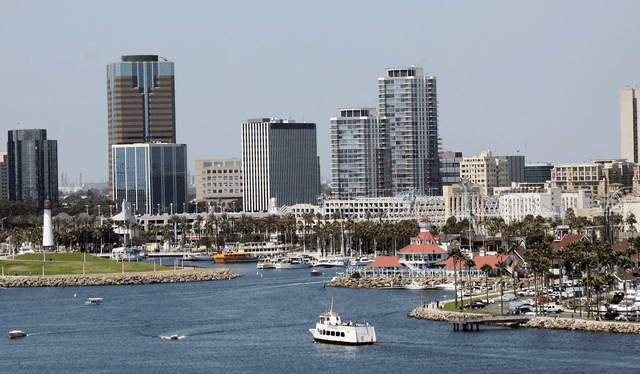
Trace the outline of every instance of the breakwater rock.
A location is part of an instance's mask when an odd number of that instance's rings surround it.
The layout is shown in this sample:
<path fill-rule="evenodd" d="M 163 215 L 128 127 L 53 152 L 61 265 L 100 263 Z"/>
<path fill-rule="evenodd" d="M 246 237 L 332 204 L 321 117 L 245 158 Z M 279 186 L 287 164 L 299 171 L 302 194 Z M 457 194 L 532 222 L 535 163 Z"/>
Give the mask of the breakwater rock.
<path fill-rule="evenodd" d="M 580 331 L 632 334 L 640 334 L 640 324 L 635 323 L 612 321 L 598 321 L 573 318 L 535 317 L 528 322 L 520 325 L 520 327 L 527 328 Z M 432 302 L 416 308 L 407 314 L 408 317 L 444 322 L 448 322 L 455 316 L 463 316 L 467 313 L 462 313 L 446 311 L 436 308 Z M 478 314 L 468 314 L 472 316 Z"/>
<path fill-rule="evenodd" d="M 8 276 L 0 277 L 0 287 L 12 288 L 13 287 L 56 287 L 89 286 L 125 285 L 138 284 L 171 283 L 192 282 L 231 279 L 241 276 L 228 269 L 196 269 L 194 270 L 173 270 L 158 272 L 151 272 L 112 274 L 70 275 L 36 276 Z"/>
<path fill-rule="evenodd" d="M 431 287 L 435 287 L 436 284 L 442 283 L 446 283 L 446 279 L 442 278 L 404 278 L 382 277 L 353 277 L 341 276 L 333 279 L 328 285 L 334 287 L 359 288 L 399 288 L 414 281 L 420 284 L 425 284 Z"/>

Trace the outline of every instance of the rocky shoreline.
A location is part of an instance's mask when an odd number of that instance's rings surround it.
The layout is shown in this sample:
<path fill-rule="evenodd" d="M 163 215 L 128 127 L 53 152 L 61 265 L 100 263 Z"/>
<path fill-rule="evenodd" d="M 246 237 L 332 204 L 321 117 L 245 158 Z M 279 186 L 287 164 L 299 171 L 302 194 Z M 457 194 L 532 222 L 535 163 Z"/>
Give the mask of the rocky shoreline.
<path fill-rule="evenodd" d="M 342 276 L 333 279 L 328 285 L 332 287 L 361 288 L 401 288 L 405 285 L 412 283 L 412 281 L 422 284 L 426 284 L 430 287 L 435 287 L 435 285 L 448 282 L 445 278 L 403 278 L 381 277 L 360 277 L 362 278 Z"/>
<path fill-rule="evenodd" d="M 0 277 L 0 287 L 8 288 L 23 287 L 56 287 L 89 286 L 128 285 L 139 284 L 172 283 L 208 281 L 231 279 L 241 276 L 228 269 L 217 269 L 198 268 L 200 269 L 182 270 L 173 270 L 157 272 L 144 272 L 117 274 L 66 275 L 30 276 L 8 276 Z"/>
<path fill-rule="evenodd" d="M 546 329 L 576 331 L 600 332 L 611 333 L 634 334 L 640 334 L 640 324 L 636 323 L 622 322 L 597 321 L 574 318 L 564 318 L 544 317 L 536 316 L 526 323 L 518 326 L 525 328 Z M 416 308 L 406 315 L 409 317 L 434 321 L 448 322 L 455 316 L 478 315 L 446 311 L 436 308 L 434 304 L 430 303 Z"/>

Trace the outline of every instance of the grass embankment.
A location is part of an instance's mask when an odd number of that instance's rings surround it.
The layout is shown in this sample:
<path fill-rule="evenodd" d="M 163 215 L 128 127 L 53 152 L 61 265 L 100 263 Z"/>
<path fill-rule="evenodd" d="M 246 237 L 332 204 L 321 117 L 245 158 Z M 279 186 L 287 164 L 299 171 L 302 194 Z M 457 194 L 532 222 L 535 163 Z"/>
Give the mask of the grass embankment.
<path fill-rule="evenodd" d="M 122 273 L 124 263 L 124 273 L 137 272 L 152 272 L 155 264 L 143 262 L 119 262 L 86 254 L 86 262 L 84 262 L 85 254 L 78 252 L 72 253 L 46 253 L 46 262 L 42 253 L 26 254 L 15 256 L 15 260 L 0 260 L 0 266 L 4 266 L 4 275 L 42 275 L 44 265 L 44 275 L 62 275 L 83 274 L 83 263 L 85 270 L 85 274 Z M 155 270 L 172 270 L 174 267 L 162 266 L 157 265 Z"/>

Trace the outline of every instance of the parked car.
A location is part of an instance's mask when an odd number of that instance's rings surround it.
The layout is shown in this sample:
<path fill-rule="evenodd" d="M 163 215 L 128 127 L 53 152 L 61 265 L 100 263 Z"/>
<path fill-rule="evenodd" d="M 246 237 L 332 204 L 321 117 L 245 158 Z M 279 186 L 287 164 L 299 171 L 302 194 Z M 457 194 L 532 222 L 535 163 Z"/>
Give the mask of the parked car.
<path fill-rule="evenodd" d="M 525 289 L 519 293 L 519 296 L 534 296 L 536 292 L 531 289 Z"/>
<path fill-rule="evenodd" d="M 543 306 L 543 311 L 549 313 L 555 312 L 556 313 L 561 313 L 563 312 L 563 308 L 553 304 L 549 305 L 547 305 Z"/>
<path fill-rule="evenodd" d="M 490 299 L 483 298 L 485 299 L 480 299 L 480 301 L 482 301 L 485 305 L 488 304 L 494 304 L 495 302 L 494 298 L 488 298 Z"/>
<path fill-rule="evenodd" d="M 617 318 L 621 315 L 619 313 L 615 311 L 613 311 L 605 313 L 604 318 L 607 320 L 620 320 Z"/>
<path fill-rule="evenodd" d="M 475 300 L 470 303 L 465 304 L 464 307 L 464 308 L 468 309 L 483 308 L 485 307 L 485 305 L 482 301 L 476 300 Z"/>

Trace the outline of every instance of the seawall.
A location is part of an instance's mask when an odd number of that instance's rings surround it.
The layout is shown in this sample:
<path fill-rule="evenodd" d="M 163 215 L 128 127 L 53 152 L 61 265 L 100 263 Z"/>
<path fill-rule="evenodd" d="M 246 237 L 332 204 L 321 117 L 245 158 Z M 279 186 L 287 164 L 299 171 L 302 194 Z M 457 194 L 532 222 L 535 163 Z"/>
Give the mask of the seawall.
<path fill-rule="evenodd" d="M 238 274 L 228 269 L 215 269 L 199 268 L 201 269 L 179 270 L 173 270 L 158 272 L 150 272 L 101 274 L 81 275 L 59 275 L 37 276 L 8 276 L 0 277 L 0 287 L 10 288 L 19 287 L 57 287 L 90 286 L 127 285 L 138 284 L 171 283 L 209 281 L 229 279 L 240 277 Z"/>
<path fill-rule="evenodd" d="M 607 321 L 597 321 L 574 318 L 565 318 L 543 317 L 536 316 L 525 324 L 521 324 L 520 327 L 527 328 L 579 331 L 631 334 L 640 334 L 640 323 L 619 322 Z M 466 313 L 451 312 L 438 309 L 431 303 L 416 308 L 407 314 L 408 317 L 430 320 L 434 321 L 449 322 L 454 315 L 465 315 Z"/>

